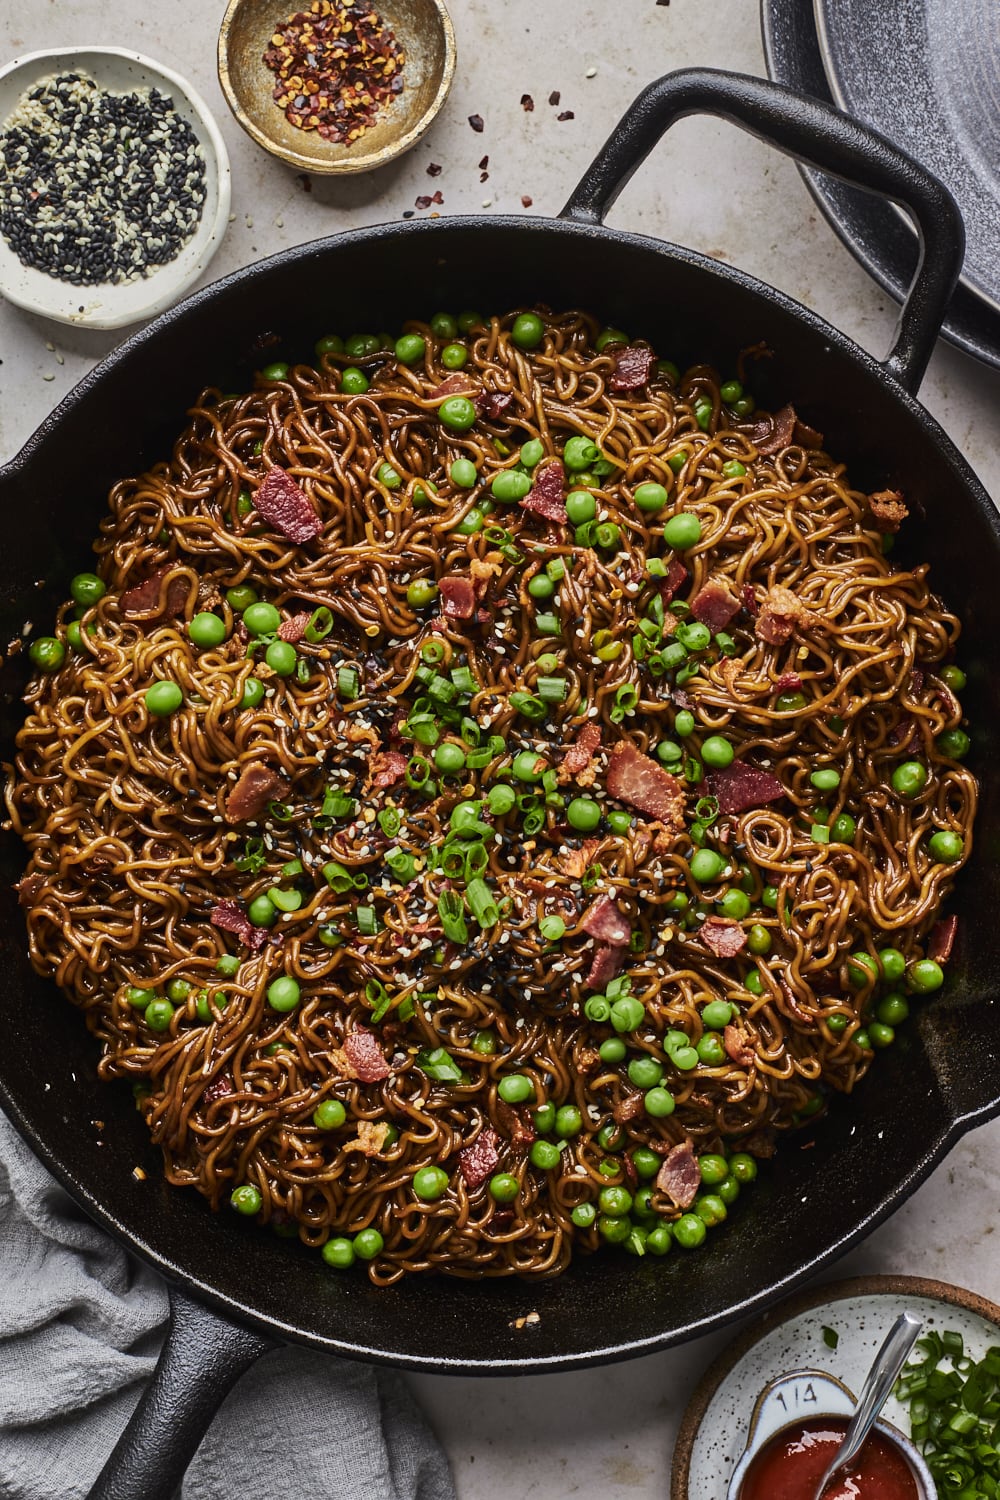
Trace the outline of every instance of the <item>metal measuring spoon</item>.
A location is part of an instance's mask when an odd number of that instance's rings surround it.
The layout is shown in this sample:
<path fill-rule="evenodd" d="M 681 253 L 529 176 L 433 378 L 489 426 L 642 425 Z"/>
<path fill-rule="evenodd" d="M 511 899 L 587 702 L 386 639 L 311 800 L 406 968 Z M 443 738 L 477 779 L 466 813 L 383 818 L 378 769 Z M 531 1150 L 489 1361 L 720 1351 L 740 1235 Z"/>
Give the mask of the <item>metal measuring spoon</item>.
<path fill-rule="evenodd" d="M 828 1485 L 838 1470 L 850 1461 L 861 1448 L 884 1405 L 922 1327 L 922 1320 L 905 1311 L 896 1321 L 877 1354 L 858 1399 L 856 1408 L 841 1445 L 815 1491 L 814 1500 L 821 1500 Z"/>

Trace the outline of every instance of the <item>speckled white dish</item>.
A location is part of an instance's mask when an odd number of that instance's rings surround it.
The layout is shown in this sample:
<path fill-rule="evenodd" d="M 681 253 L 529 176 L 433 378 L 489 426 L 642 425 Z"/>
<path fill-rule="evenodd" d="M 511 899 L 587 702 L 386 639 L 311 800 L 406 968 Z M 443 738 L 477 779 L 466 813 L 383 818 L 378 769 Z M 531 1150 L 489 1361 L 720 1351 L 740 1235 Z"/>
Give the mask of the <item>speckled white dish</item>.
<path fill-rule="evenodd" d="M 977 1359 L 1000 1340 L 1000 1308 L 973 1293 L 935 1281 L 907 1277 L 875 1276 L 821 1286 L 782 1304 L 737 1339 L 705 1373 L 683 1417 L 674 1452 L 670 1500 L 725 1500 L 730 1479 L 744 1450 L 755 1405 L 766 1386 L 787 1372 L 806 1368 L 827 1373 L 854 1391 L 860 1389 L 882 1340 L 900 1311 L 909 1310 L 924 1321 L 924 1331 L 954 1329 L 962 1334 L 967 1352 Z M 909 1433 L 907 1410 L 891 1395 L 881 1417 L 905 1435 Z M 828 1345 L 823 1329 L 833 1330 L 837 1337 L 835 1349 Z"/>
<path fill-rule="evenodd" d="M 100 329 L 117 328 L 151 318 L 171 305 L 204 271 L 221 242 L 228 223 L 231 196 L 229 160 L 224 141 L 207 106 L 195 90 L 176 73 L 135 52 L 117 48 L 81 47 L 30 52 L 0 69 L 0 125 L 8 119 L 26 90 L 45 77 L 67 71 L 83 71 L 105 88 L 122 92 L 152 86 L 171 97 L 177 112 L 194 129 L 205 157 L 206 198 L 196 231 L 173 260 L 134 282 L 77 287 L 23 264 L 0 236 L 0 293 L 15 305 L 59 322 Z"/>

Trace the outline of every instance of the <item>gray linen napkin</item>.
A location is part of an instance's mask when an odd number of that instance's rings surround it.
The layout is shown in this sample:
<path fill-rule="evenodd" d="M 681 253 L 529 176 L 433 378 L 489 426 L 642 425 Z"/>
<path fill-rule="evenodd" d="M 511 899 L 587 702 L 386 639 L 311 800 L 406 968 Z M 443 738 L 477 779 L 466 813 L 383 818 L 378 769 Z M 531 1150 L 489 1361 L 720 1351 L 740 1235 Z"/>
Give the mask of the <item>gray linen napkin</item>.
<path fill-rule="evenodd" d="M 151 1376 L 165 1331 L 168 1295 L 161 1279 L 122 1250 L 75 1206 L 0 1114 L 0 1496 L 7 1500 L 72 1500 L 86 1496 Z M 455 1500 L 446 1459 L 398 1374 L 288 1346 L 264 1356 L 241 1379 L 222 1406 L 185 1476 L 180 1500 L 272 1500 L 277 1494 L 336 1495 L 339 1500 Z"/>

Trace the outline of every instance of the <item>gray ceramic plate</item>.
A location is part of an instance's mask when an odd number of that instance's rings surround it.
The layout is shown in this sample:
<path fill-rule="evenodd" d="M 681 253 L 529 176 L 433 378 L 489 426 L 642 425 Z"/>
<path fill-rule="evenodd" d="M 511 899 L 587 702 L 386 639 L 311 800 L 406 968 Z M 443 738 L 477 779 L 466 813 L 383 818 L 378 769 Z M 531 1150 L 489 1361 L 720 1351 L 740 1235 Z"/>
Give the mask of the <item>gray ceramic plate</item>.
<path fill-rule="evenodd" d="M 908 226 L 887 202 L 810 168 L 801 168 L 802 175 L 817 204 L 841 240 L 876 281 L 896 300 L 901 302 L 916 264 L 916 241 Z M 833 102 L 819 49 L 812 0 L 761 0 L 761 20 L 767 72 L 774 80 L 826 102 Z M 1000 311 L 984 301 L 966 285 L 960 284 L 953 295 L 942 330 L 943 337 L 966 353 L 1000 369 Z"/>
<path fill-rule="evenodd" d="M 963 283 L 994 307 L 1000 308 L 1000 47 L 1000 9 L 995 0 L 863 0 L 814 0 L 817 35 L 831 92 L 841 108 L 879 130 L 908 151 L 949 186 L 964 216 L 967 238 Z"/>

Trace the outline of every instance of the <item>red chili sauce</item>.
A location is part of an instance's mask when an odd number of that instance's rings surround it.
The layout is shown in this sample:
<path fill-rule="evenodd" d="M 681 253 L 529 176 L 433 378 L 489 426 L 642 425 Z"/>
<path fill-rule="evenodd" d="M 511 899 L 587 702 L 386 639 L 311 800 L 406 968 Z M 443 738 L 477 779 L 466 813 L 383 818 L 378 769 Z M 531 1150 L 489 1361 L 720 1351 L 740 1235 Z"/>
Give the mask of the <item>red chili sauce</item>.
<path fill-rule="evenodd" d="M 792 1425 L 772 1437 L 751 1462 L 739 1491 L 739 1500 L 814 1500 L 817 1486 L 845 1436 L 847 1422 L 836 1418 L 817 1418 Z M 857 1456 L 835 1477 L 823 1492 L 823 1500 L 919 1500 L 919 1489 L 907 1462 L 892 1442 L 875 1431 L 868 1438 Z"/>

